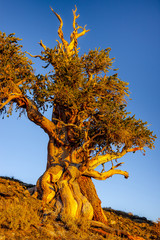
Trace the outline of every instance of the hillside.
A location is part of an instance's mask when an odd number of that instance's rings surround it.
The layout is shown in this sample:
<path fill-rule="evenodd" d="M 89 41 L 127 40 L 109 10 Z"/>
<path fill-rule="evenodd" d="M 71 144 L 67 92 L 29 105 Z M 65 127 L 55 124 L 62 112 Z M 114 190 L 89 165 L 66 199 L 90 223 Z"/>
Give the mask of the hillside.
<path fill-rule="evenodd" d="M 121 211 L 117 211 L 110 208 L 104 208 L 108 221 L 108 227 L 105 229 L 97 227 L 91 227 L 90 223 L 84 221 L 73 223 L 71 219 L 59 219 L 49 206 L 46 206 L 45 212 L 42 211 L 42 201 L 31 197 L 27 189 L 33 185 L 26 184 L 14 179 L 0 177 L 0 240 L 25 240 L 36 240 L 40 239 L 67 240 L 65 239 L 75 240 L 79 239 L 86 240 L 98 240 L 107 239 L 111 240 L 130 239 L 147 239 L 145 240 L 151 239 L 156 240 L 160 239 L 160 222 L 155 223 L 144 218 L 141 218 L 130 213 L 130 214 Z"/>

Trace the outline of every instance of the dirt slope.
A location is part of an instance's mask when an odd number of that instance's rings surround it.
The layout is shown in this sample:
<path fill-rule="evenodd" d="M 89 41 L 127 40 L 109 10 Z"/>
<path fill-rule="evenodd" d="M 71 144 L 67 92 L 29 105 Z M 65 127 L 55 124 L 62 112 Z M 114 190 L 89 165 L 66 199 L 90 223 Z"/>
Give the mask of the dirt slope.
<path fill-rule="evenodd" d="M 116 229 L 116 233 L 107 233 L 101 229 L 90 227 L 90 223 L 85 221 L 73 222 L 72 219 L 61 219 L 64 221 L 60 221 L 56 215 L 48 205 L 44 213 L 42 210 L 42 204 L 41 200 L 34 199 L 29 193 L 27 189 L 33 185 L 23 183 L 17 180 L 9 178 L 0 177 L 0 240 L 34 240 L 43 239 L 75 240 L 80 239 L 85 240 L 107 239 L 111 240 L 126 239 L 121 233 L 125 231 L 134 237 L 129 239 L 151 239 L 156 240 L 160 239 L 160 222 L 154 223 L 146 219 L 119 211 L 108 208 L 104 208 L 108 221 L 108 226 L 112 229 Z M 118 235 L 117 229 L 122 230 Z"/>

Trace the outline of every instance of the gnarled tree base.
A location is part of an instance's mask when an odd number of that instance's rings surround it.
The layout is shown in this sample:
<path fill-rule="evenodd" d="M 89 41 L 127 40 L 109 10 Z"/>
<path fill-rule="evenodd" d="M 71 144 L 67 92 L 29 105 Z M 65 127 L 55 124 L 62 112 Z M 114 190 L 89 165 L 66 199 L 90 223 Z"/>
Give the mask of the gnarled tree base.
<path fill-rule="evenodd" d="M 45 204 L 49 204 L 55 209 L 56 215 L 63 219 L 65 216 L 65 219 L 73 219 L 73 222 L 82 218 L 89 222 L 91 231 L 93 231 L 105 236 L 108 234 L 113 234 L 131 239 L 137 239 L 130 235 L 126 232 L 111 228 L 107 226 L 107 220 L 105 216 L 101 207 L 101 202 L 98 197 L 93 183 L 90 177 L 81 176 L 81 174 L 77 167 L 73 165 L 55 164 L 48 168 L 45 172 L 38 180 L 35 189 L 33 196 L 37 198 L 42 199 L 44 210 L 45 208 Z"/>
<path fill-rule="evenodd" d="M 84 194 L 81 191 L 77 180 L 80 176 L 79 170 L 74 166 L 63 166 L 59 164 L 55 164 L 48 169 L 46 171 L 38 180 L 36 185 L 36 189 L 33 196 L 42 199 L 43 203 L 43 207 L 46 203 L 50 203 L 56 210 L 59 216 L 67 216 L 73 219 L 84 218 L 90 221 L 93 217 L 93 208 L 91 204 Z"/>

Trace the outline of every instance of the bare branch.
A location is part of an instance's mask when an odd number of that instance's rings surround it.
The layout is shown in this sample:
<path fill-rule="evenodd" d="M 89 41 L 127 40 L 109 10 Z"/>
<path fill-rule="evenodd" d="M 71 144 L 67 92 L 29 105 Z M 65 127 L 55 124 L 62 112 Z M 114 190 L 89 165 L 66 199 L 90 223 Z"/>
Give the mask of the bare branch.
<path fill-rule="evenodd" d="M 82 27 L 83 31 L 81 33 L 77 34 L 77 38 L 82 37 L 80 36 L 86 35 L 84 34 L 90 31 L 91 30 L 86 30 L 86 26 L 88 25 L 85 25 L 83 29 Z"/>
<path fill-rule="evenodd" d="M 10 102 L 15 99 L 22 97 L 22 95 L 20 94 L 15 94 L 17 93 L 13 94 L 10 96 L 8 98 L 5 102 L 0 104 L 0 109 L 1 109 Z"/>
<path fill-rule="evenodd" d="M 71 10 L 73 11 L 73 29 L 74 29 L 70 36 L 70 42 L 69 47 L 68 47 L 70 52 L 74 51 L 73 50 L 73 49 L 78 50 L 77 47 L 77 39 L 82 36 L 85 35 L 86 31 L 87 32 L 91 30 L 87 30 L 85 29 L 86 25 L 85 24 L 84 28 L 80 26 L 76 23 L 76 19 L 78 19 L 80 15 L 76 15 L 77 8 L 75 5 L 75 10 Z M 78 32 L 79 29 L 83 29 L 83 31 L 79 33 Z"/>
<path fill-rule="evenodd" d="M 103 135 L 102 133 L 98 133 L 91 138 L 89 138 L 89 140 L 85 142 L 84 142 L 82 146 L 75 150 L 74 149 L 74 153 L 73 154 L 78 156 L 78 154 L 79 154 L 87 149 L 88 149 L 89 146 L 94 139 L 98 136 Z"/>
<path fill-rule="evenodd" d="M 23 106 L 26 110 L 29 120 L 30 120 L 41 127 L 49 136 L 54 138 L 59 144 L 64 145 L 64 144 L 58 137 L 56 133 L 56 127 L 54 123 L 45 117 L 39 112 L 37 107 L 35 103 L 27 98 L 27 97 L 23 95 L 20 89 L 17 85 L 17 84 L 12 81 L 10 81 L 11 86 L 12 84 L 12 89 L 16 92 L 12 93 L 9 93 L 7 97 L 9 98 L 5 101 L 6 102 L 0 104 L 0 109 L 1 109 L 10 102 L 16 99 L 16 101 L 19 107 L 21 107 Z"/>
<path fill-rule="evenodd" d="M 40 126 L 49 136 L 54 138 L 59 144 L 64 145 L 63 141 L 60 140 L 56 133 L 56 127 L 54 123 L 44 116 L 39 112 L 37 107 L 36 104 L 32 101 L 26 98 L 26 109 L 29 120 L 30 120 L 35 123 L 35 124 Z"/>
<path fill-rule="evenodd" d="M 59 29 L 58 30 L 58 34 L 64 46 L 66 51 L 68 50 L 68 44 L 69 46 L 68 42 L 64 39 L 62 28 L 63 26 L 63 22 L 60 16 L 61 15 L 59 15 L 50 7 L 52 11 L 56 16 L 58 19 L 60 23 Z"/>
<path fill-rule="evenodd" d="M 74 18 L 73 21 L 73 28 L 75 32 L 77 30 L 76 25 L 76 19 L 78 19 L 80 15 L 75 16 L 77 15 L 76 14 L 77 8 L 75 4 L 75 10 L 72 10 Z"/>
<path fill-rule="evenodd" d="M 143 147 L 137 147 L 133 148 L 126 150 L 126 152 L 134 152 L 139 150 L 143 150 Z"/>
<path fill-rule="evenodd" d="M 44 48 L 45 52 L 47 48 L 42 42 L 42 40 L 40 40 L 40 45 Z"/>
<path fill-rule="evenodd" d="M 74 54 L 74 53 L 78 51 L 77 46 L 77 39 L 82 36 L 86 34 L 85 33 L 89 31 L 90 30 L 86 30 L 86 26 L 84 27 L 78 26 L 78 23 L 77 25 L 76 20 L 79 16 L 80 15 L 76 15 L 77 8 L 75 5 L 75 10 L 73 10 L 73 31 L 70 36 L 70 43 L 69 43 L 64 39 L 63 30 L 62 32 L 63 23 L 62 19 L 59 14 L 58 14 L 50 7 L 52 11 L 56 16 L 58 19 L 60 23 L 59 29 L 58 30 L 58 34 L 62 42 L 62 46 L 58 41 L 58 47 L 63 51 L 67 52 L 68 56 L 70 56 Z M 78 33 L 79 28 L 80 29 L 82 29 L 82 32 Z"/>
<path fill-rule="evenodd" d="M 128 172 L 111 168 L 109 171 L 100 173 L 100 172 L 93 170 L 88 170 L 86 169 L 83 173 L 82 175 L 88 176 L 98 180 L 105 180 L 110 177 L 111 177 L 116 174 L 118 174 L 122 175 L 126 178 L 130 177 L 129 176 Z"/>
<path fill-rule="evenodd" d="M 61 124 L 67 127 L 73 127 L 79 129 L 81 128 L 76 125 L 71 123 L 65 124 L 67 123 L 65 123 L 61 120 L 56 118 L 52 118 L 52 120 L 60 122 Z"/>
<path fill-rule="evenodd" d="M 118 163 L 116 166 L 112 166 L 112 169 L 114 169 L 122 165 L 123 163 L 124 165 L 124 162 L 120 162 L 122 163 Z"/>
<path fill-rule="evenodd" d="M 22 84 L 27 81 L 27 79 L 23 79 L 23 80 L 15 84 L 18 86 Z"/>
<path fill-rule="evenodd" d="M 95 134 L 92 138 L 89 138 L 89 140 L 83 144 L 82 148 L 83 148 L 84 150 L 87 145 L 89 146 L 91 143 L 91 141 L 92 143 L 94 139 L 98 136 L 102 136 L 104 134 L 100 132 L 100 133 Z"/>
<path fill-rule="evenodd" d="M 57 40 L 56 40 L 58 44 L 58 51 L 59 53 L 60 49 L 63 49 L 63 44 L 61 43 Z"/>
<path fill-rule="evenodd" d="M 39 58 L 42 60 L 46 59 L 40 55 L 33 55 L 28 52 L 25 52 L 32 57 L 36 58 L 40 57 Z"/>
<path fill-rule="evenodd" d="M 105 166 L 103 162 L 102 164 L 102 168 L 103 166 L 101 173 L 105 172 Z"/>
<path fill-rule="evenodd" d="M 116 159 L 123 157 L 127 152 L 134 152 L 138 150 L 143 150 L 143 148 L 141 147 L 135 147 L 137 148 L 133 148 L 126 150 L 121 151 L 123 152 L 117 153 L 109 154 L 98 156 L 95 157 L 90 160 L 89 160 L 88 164 L 90 168 L 90 169 L 94 169 L 100 165 L 102 164 L 113 160 Z"/>

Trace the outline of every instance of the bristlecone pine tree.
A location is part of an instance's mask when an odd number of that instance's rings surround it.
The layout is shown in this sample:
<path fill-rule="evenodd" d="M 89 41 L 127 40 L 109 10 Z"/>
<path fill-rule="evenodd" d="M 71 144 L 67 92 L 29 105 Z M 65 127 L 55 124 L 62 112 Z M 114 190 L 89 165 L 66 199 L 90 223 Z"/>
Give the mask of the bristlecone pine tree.
<path fill-rule="evenodd" d="M 92 179 L 104 180 L 116 174 L 122 175 L 128 179 L 128 173 L 119 169 L 123 162 L 118 163 L 117 160 L 129 152 L 134 152 L 138 150 L 144 151 L 144 147 L 153 148 L 156 136 L 147 128 L 147 123 L 137 119 L 126 112 L 127 99 L 129 94 L 128 87 L 128 83 L 121 81 L 116 73 L 109 76 L 109 71 L 112 71 L 112 67 L 113 59 L 109 58 L 110 49 L 100 50 L 101 49 L 90 50 L 88 54 L 78 55 L 77 39 L 90 31 L 85 28 L 79 26 L 76 21 L 79 15 L 76 15 L 77 8 L 73 11 L 73 31 L 70 36 L 70 43 L 65 40 L 62 29 L 63 22 L 60 16 L 51 7 L 51 9 L 58 19 L 60 23 L 58 34 L 61 42 L 57 41 L 57 46 L 52 49 L 48 48 L 40 40 L 40 44 L 43 50 L 40 55 L 32 56 L 40 59 L 45 62 L 45 69 L 50 65 L 53 69 L 46 75 L 35 75 L 32 67 L 32 63 L 21 50 L 22 46 L 18 44 L 19 39 L 12 34 L 7 36 L 5 33 L 0 33 L 0 112 L 2 117 L 11 115 L 13 111 L 20 110 L 20 114 L 25 113 L 30 121 L 41 127 L 49 137 L 47 166 L 45 172 L 38 180 L 35 189 L 34 196 L 41 199 L 44 204 L 51 204 L 60 216 L 68 216 L 74 219 L 83 217 L 90 220 L 92 219 L 106 223 L 107 221 L 104 215 L 101 207 L 101 203 L 97 195 Z M 47 119 L 43 114 L 48 108 L 52 108 L 52 114 L 51 119 Z M 104 163 L 112 164 L 110 169 L 105 172 Z M 102 172 L 95 170 L 100 165 L 104 166 Z"/>

